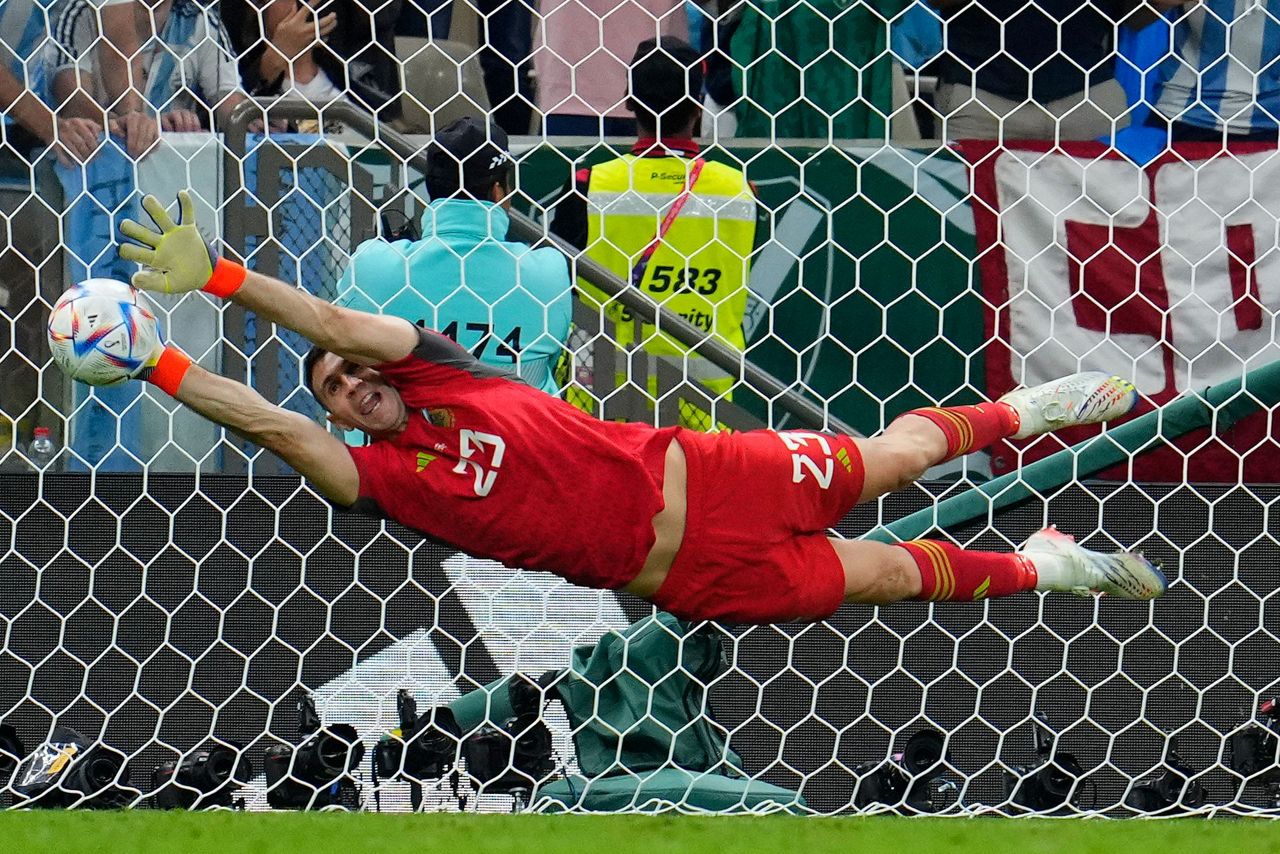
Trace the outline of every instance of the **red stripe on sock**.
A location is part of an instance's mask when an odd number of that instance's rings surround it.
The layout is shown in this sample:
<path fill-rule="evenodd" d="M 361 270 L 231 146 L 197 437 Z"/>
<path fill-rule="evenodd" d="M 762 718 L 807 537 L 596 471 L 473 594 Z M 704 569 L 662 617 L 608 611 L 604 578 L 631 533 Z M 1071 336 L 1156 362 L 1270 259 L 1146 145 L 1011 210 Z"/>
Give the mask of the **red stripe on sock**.
<path fill-rule="evenodd" d="M 1005 596 L 1035 588 L 1038 581 L 1034 566 L 1020 554 L 967 551 L 944 541 L 918 540 L 897 544 L 911 555 L 921 574 L 921 591 L 917 599 L 929 601 L 974 601 Z"/>
<path fill-rule="evenodd" d="M 984 448 L 1015 433 L 1019 425 L 1019 420 L 1015 410 L 1006 403 L 997 402 L 969 406 L 915 409 L 903 414 L 926 418 L 942 430 L 947 442 L 947 453 L 941 462 Z"/>

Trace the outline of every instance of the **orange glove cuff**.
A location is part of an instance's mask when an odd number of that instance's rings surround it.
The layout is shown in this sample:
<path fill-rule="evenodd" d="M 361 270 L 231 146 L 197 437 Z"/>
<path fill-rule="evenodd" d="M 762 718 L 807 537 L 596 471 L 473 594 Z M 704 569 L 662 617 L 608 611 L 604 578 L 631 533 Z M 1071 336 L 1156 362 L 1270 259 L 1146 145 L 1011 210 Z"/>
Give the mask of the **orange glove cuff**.
<path fill-rule="evenodd" d="M 159 388 L 170 396 L 176 396 L 183 379 L 191 366 L 192 362 L 188 356 L 172 346 L 166 346 L 157 362 L 147 377 L 147 381 Z"/>
<path fill-rule="evenodd" d="M 243 283 L 247 274 L 247 268 L 221 257 L 216 261 L 212 275 L 202 290 L 215 296 L 225 299 L 230 297 Z"/>

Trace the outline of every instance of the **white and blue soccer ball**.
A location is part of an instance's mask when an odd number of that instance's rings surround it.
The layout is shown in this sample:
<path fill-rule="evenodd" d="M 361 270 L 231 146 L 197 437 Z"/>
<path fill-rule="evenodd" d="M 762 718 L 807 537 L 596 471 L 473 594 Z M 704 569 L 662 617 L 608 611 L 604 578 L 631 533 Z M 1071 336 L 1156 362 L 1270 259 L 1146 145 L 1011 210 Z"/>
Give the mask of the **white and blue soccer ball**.
<path fill-rule="evenodd" d="M 104 278 L 93 278 L 72 286 L 57 301 L 49 317 L 48 338 L 53 360 L 69 376 L 79 381 L 96 386 L 116 384 L 137 376 L 162 341 L 155 310 L 146 296 L 126 283 Z"/>

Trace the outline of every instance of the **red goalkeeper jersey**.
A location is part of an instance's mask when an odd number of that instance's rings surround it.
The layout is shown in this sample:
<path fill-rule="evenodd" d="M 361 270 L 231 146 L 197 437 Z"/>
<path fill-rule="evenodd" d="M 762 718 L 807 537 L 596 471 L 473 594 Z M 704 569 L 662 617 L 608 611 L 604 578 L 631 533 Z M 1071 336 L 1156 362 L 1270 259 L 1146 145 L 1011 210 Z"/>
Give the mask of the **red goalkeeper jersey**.
<path fill-rule="evenodd" d="M 639 573 L 655 539 L 652 518 L 664 507 L 661 489 L 666 449 L 680 428 L 656 429 L 646 425 L 600 421 L 481 362 L 446 337 L 424 331 L 419 347 L 407 358 L 377 368 L 402 396 L 408 411 L 407 428 L 397 437 L 349 449 L 359 473 L 359 499 L 352 509 L 393 520 L 469 554 L 498 560 L 507 566 L 550 571 L 574 583 L 597 588 L 620 588 Z"/>

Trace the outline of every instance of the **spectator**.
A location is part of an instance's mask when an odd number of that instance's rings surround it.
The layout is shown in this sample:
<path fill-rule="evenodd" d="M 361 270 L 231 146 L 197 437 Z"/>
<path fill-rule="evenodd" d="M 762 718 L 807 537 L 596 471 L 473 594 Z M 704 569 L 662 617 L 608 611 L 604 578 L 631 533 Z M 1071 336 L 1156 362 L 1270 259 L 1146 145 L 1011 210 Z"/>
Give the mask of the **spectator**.
<path fill-rule="evenodd" d="M 102 41 L 96 46 L 98 73 L 95 78 L 100 88 L 100 100 L 109 110 L 116 132 L 125 138 L 128 152 L 135 160 L 148 153 L 158 140 L 159 126 L 153 110 L 147 109 L 141 92 L 144 69 L 138 20 L 146 17 L 146 11 L 137 0 L 92 0 L 101 22 Z M 60 42 L 64 38 L 55 26 L 55 35 Z M 62 64 L 59 59 L 52 61 L 57 65 Z"/>
<path fill-rule="evenodd" d="M 1210 141 L 1255 140 L 1275 142 L 1280 131 L 1280 79 L 1275 34 L 1280 26 L 1280 0 L 1241 3 L 1236 0 L 1150 0 L 1156 7 L 1177 9 L 1174 25 L 1174 54 L 1160 66 L 1164 79 L 1158 90 L 1156 106 L 1147 123 L 1168 130 L 1171 141 Z"/>
<path fill-rule="evenodd" d="M 188 132 L 209 129 L 226 120 L 234 108 L 245 99 L 228 37 L 219 18 L 195 0 L 140 0 L 131 4 L 136 13 L 134 24 L 140 44 L 138 84 L 142 87 L 142 106 L 131 112 L 153 123 L 156 114 L 164 131 Z M 62 9 L 55 31 L 60 59 L 54 72 L 54 99 L 74 115 L 98 116 L 111 104 L 100 62 L 111 52 L 99 29 L 94 0 L 71 0 Z M 118 126 L 130 143 L 130 154 L 135 154 L 133 132 L 137 126 L 121 120 Z"/>
<path fill-rule="evenodd" d="M 734 107 L 739 98 L 734 85 L 735 68 L 729 53 L 733 35 L 742 21 L 742 0 L 706 0 L 706 8 L 701 7 L 696 26 L 700 33 L 695 48 L 704 58 L 704 105 L 705 109 L 703 134 L 717 141 L 735 137 L 737 122 Z"/>
<path fill-rule="evenodd" d="M 740 137 L 844 139 L 887 138 L 886 127 L 894 108 L 894 59 L 889 50 L 889 25 L 913 0 L 777 0 L 768 4 L 741 3 L 741 20 L 733 36 L 729 51 L 740 76 L 736 135 Z"/>
<path fill-rule="evenodd" d="M 539 91 L 538 96 L 547 135 L 606 136 L 634 136 L 637 132 L 635 121 L 626 105 L 627 69 L 624 58 L 634 53 L 637 43 L 657 36 L 686 37 L 688 26 L 683 4 L 680 0 L 543 0 L 542 39 L 534 54 Z"/>
<path fill-rule="evenodd" d="M 571 283 L 565 258 L 553 248 L 532 249 L 527 245 L 506 240 L 512 190 L 512 160 L 507 150 L 507 136 L 498 126 L 470 117 L 458 120 L 436 134 L 428 152 L 427 189 L 431 200 L 424 219 L 424 240 L 369 240 L 357 248 L 340 282 L 338 302 L 358 309 L 395 315 L 443 332 L 487 363 L 515 369 L 527 383 L 555 395 L 559 389 L 553 374 L 569 332 L 572 307 Z"/>
<path fill-rule="evenodd" d="M 1090 139 L 1109 134 L 1129 123 L 1127 97 L 1115 77 L 1115 37 L 1117 25 L 1136 27 L 1150 22 L 1155 16 L 1141 0 L 1094 0 L 1083 4 L 1075 0 L 930 0 L 944 15 L 944 50 L 938 64 L 939 83 L 934 105 L 942 118 L 944 138 L 1021 139 Z"/>
<path fill-rule="evenodd" d="M 510 135 L 530 134 L 533 119 L 534 95 L 531 71 L 533 49 L 532 34 L 534 13 L 532 0 L 469 0 L 479 14 L 480 59 L 493 120 Z"/>
<path fill-rule="evenodd" d="M 452 0 L 406 0 L 395 26 L 395 35 L 400 36 L 436 40 L 449 39 L 452 20 Z"/>
<path fill-rule="evenodd" d="M 50 32 L 47 16 L 52 0 L 7 0 L 0 5 L 0 114 L 0 211 L 5 223 L 0 255 L 0 354 L 6 354 L 0 366 L 0 458 L 9 450 L 11 442 L 25 443 L 37 419 L 47 421 L 34 405 L 41 400 L 41 374 L 38 368 L 47 358 L 44 323 L 38 298 L 55 299 L 62 285 L 62 256 L 58 249 L 58 219 L 51 206 L 48 184 L 50 160 L 38 153 L 47 146 L 62 162 L 85 161 L 98 149 L 102 126 L 91 119 L 61 117 L 49 107 L 44 63 Z M 53 399 L 52 387 L 44 387 Z"/>
<path fill-rule="evenodd" d="M 46 146 L 51 147 L 63 162 L 84 161 L 96 150 L 102 130 L 101 122 L 83 118 L 69 118 L 54 112 L 50 106 L 46 58 L 51 43 L 48 13 L 57 0 L 5 0 L 0 6 L 0 44 L 3 48 L 3 62 L 0 66 L 0 121 L 4 127 L 3 158 L 8 161 L 18 160 L 29 174 L 33 152 Z M 11 171 L 15 164 L 6 162 L 6 171 Z"/>
<path fill-rule="evenodd" d="M 743 317 L 746 309 L 749 260 L 754 247 L 757 207 L 753 190 L 741 169 L 702 158 L 694 138 L 700 125 L 703 78 L 698 55 L 683 40 L 667 37 L 642 41 L 631 60 L 628 108 L 634 115 L 641 135 L 628 155 L 576 172 L 573 188 L 556 205 L 552 230 L 623 279 L 644 290 L 657 301 L 728 346 L 744 351 Z M 638 340 L 650 354 L 687 359 L 688 373 L 717 397 L 728 400 L 735 379 L 646 324 Z M 617 324 L 617 343 L 624 347 L 638 341 L 630 313 L 590 284 L 581 283 L 582 298 L 595 310 L 603 308 Z M 692 403 L 681 401 L 681 422 L 689 428 L 707 430 L 714 426 L 709 416 Z"/>
<path fill-rule="evenodd" d="M 272 0 L 221 0 L 220 9 L 237 56 L 246 88 L 254 95 L 278 95 L 292 90 L 298 95 L 320 106 L 344 97 L 387 122 L 400 117 L 402 86 L 394 45 L 394 28 L 404 0 Z"/>

